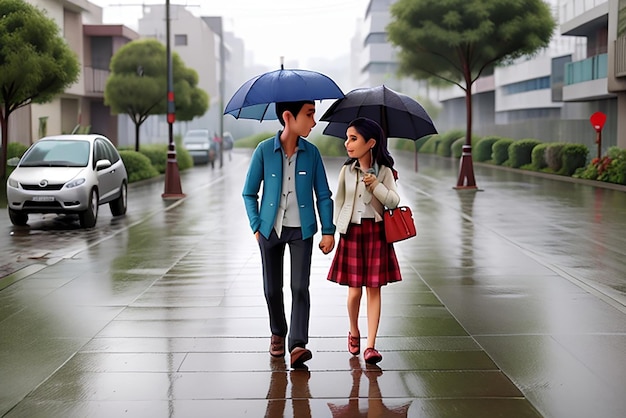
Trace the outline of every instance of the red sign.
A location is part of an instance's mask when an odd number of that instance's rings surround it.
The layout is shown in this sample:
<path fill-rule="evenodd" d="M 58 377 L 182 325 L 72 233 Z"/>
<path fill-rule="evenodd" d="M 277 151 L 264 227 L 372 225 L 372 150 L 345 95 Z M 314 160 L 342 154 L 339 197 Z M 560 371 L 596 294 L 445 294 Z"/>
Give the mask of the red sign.
<path fill-rule="evenodd" d="M 594 128 L 597 132 L 601 131 L 605 123 L 606 119 L 606 114 L 605 114 L 601 112 L 596 112 L 591 115 L 590 120 L 591 123 Z"/>

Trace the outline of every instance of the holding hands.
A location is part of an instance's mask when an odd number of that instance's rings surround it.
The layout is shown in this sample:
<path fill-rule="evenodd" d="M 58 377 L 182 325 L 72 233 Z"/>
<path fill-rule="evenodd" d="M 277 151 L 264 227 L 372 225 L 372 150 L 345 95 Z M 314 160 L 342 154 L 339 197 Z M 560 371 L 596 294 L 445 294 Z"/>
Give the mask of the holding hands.
<path fill-rule="evenodd" d="M 319 245 L 320 250 L 325 254 L 326 254 L 330 253 L 333 249 L 335 244 L 334 235 L 322 235 L 322 238 Z"/>

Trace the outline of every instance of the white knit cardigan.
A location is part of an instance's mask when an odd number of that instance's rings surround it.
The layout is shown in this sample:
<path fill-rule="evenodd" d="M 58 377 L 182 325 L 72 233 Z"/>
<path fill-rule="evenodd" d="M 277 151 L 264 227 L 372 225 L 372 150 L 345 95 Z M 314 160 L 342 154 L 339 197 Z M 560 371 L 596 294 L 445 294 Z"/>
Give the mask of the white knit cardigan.
<path fill-rule="evenodd" d="M 353 211 L 355 204 L 357 184 L 359 180 L 359 169 L 356 167 L 357 161 L 349 165 L 344 165 L 340 172 L 338 183 L 338 188 L 335 199 L 334 221 L 339 233 L 345 234 L 353 216 Z M 388 167 L 381 165 L 376 180 L 370 188 L 373 196 L 370 204 L 374 210 L 376 222 L 382 221 L 382 214 L 385 208 L 395 209 L 398 205 L 400 200 L 392 170 Z"/>

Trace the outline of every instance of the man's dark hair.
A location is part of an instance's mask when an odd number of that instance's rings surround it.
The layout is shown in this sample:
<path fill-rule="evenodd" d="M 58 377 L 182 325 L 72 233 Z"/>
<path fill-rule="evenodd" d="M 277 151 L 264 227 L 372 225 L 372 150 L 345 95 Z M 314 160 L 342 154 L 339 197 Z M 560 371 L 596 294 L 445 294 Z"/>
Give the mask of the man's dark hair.
<path fill-rule="evenodd" d="M 282 126 L 285 126 L 285 123 L 283 119 L 282 114 L 284 111 L 288 111 L 296 118 L 298 114 L 302 108 L 305 104 L 315 104 L 315 101 L 305 101 L 283 102 L 278 102 L 275 104 L 276 112 L 278 119 Z"/>

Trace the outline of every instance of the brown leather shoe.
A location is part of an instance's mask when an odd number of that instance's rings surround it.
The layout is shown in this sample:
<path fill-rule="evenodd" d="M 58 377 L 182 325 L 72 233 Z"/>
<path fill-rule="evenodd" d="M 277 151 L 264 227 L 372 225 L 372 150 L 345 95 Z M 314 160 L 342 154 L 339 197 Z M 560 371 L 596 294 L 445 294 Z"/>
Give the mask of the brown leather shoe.
<path fill-rule="evenodd" d="M 296 347 L 290 352 L 291 362 L 291 367 L 296 368 L 304 366 L 304 363 L 312 358 L 312 354 L 310 350 L 302 347 Z"/>
<path fill-rule="evenodd" d="M 272 335 L 271 340 L 269 352 L 274 357 L 283 357 L 285 354 L 285 337 L 281 337 L 276 335 Z"/>

